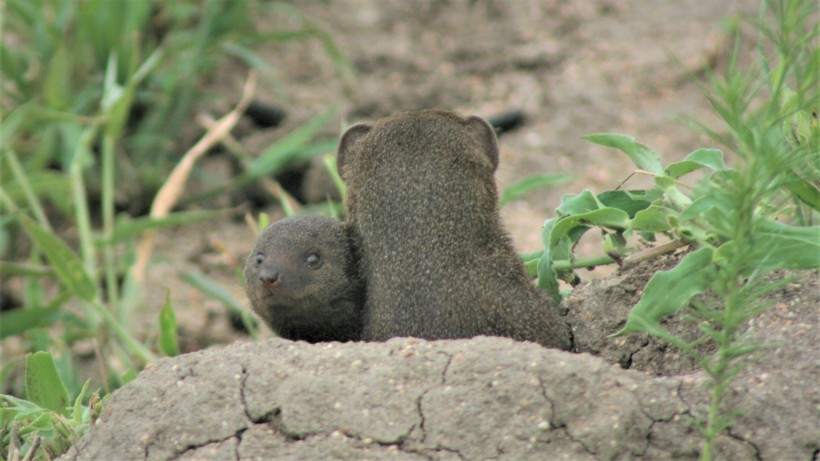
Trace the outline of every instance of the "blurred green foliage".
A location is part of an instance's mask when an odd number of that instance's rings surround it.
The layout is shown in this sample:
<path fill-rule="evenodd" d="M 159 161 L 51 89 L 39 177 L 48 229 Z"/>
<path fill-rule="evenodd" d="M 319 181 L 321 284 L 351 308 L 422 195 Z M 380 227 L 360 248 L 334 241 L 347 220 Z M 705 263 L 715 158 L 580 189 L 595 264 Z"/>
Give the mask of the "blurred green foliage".
<path fill-rule="evenodd" d="M 151 345 L 136 330 L 134 315 L 147 307 L 130 270 L 134 262 L 134 240 L 147 231 L 225 216 L 225 210 L 181 210 L 160 218 L 145 216 L 159 187 L 202 131 L 192 123 L 194 113 L 223 95 L 212 90 L 218 71 L 229 65 L 242 75 L 254 68 L 268 85 L 278 85 L 270 68 L 255 50 L 263 43 L 318 40 L 343 80 L 352 78 L 351 68 L 330 36 L 288 2 L 260 0 L 111 1 L 107 0 L 3 0 L 0 58 L 0 185 L 0 277 L 22 282 L 22 308 L 0 312 L 0 338 L 15 347 L 4 349 L 0 380 L 0 457 L 9 455 L 12 425 L 19 427 L 14 444 L 25 453 L 41 438 L 41 449 L 31 451 L 35 459 L 55 458 L 80 436 L 99 409 L 100 398 L 132 378 L 158 355 L 179 354 L 176 317 L 170 301 L 165 302 L 149 334 L 156 342 Z M 231 186 L 222 185 L 216 192 L 273 175 L 289 163 L 326 152 L 331 142 L 315 138 L 333 111 L 327 111 L 278 141 L 256 158 L 243 157 L 242 170 Z M 87 381 L 76 346 L 92 347 L 99 375 Z M 195 281 L 211 290 L 207 294 L 236 310 L 239 303 L 204 275 Z M 287 15 L 288 30 L 261 30 L 259 16 Z M 67 405 L 74 400 L 73 414 Z"/>

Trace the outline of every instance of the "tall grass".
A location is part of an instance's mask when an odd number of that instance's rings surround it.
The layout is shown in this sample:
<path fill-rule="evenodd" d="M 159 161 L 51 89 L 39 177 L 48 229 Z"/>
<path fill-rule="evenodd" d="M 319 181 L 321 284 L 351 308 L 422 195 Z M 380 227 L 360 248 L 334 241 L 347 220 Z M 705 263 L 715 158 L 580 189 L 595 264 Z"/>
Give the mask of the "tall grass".
<path fill-rule="evenodd" d="M 172 306 L 167 302 L 156 321 L 158 345 L 146 345 L 135 331 L 133 319 L 144 303 L 138 282 L 129 274 L 135 257 L 134 239 L 151 230 L 225 215 L 225 210 L 181 211 L 158 217 L 144 216 L 153 197 L 173 167 L 196 140 L 186 133 L 196 104 L 206 97 L 206 85 L 219 65 L 254 67 L 272 84 L 273 76 L 254 48 L 269 41 L 318 40 L 336 64 L 342 77 L 349 78 L 349 66 L 328 35 L 286 3 L 255 0 L 151 1 L 67 0 L 4 0 L 2 22 L 0 107 L 2 111 L 0 165 L 0 276 L 21 286 L 23 308 L 0 313 L 0 340 L 13 347 L 4 347 L 0 375 L 0 454 L 5 455 L 16 449 L 42 460 L 59 455 L 93 420 L 103 397 L 131 378 L 160 354 L 176 354 L 176 324 Z M 269 149 L 239 176 L 248 182 L 266 177 L 293 160 L 318 153 L 315 136 L 327 119 L 324 115 Z M 296 29 L 264 33 L 256 30 L 257 16 L 279 9 L 299 19 Z M 79 366 L 76 345 L 83 343 L 91 346 L 100 376 L 91 382 Z M 17 379 L 24 367 L 26 380 Z"/>

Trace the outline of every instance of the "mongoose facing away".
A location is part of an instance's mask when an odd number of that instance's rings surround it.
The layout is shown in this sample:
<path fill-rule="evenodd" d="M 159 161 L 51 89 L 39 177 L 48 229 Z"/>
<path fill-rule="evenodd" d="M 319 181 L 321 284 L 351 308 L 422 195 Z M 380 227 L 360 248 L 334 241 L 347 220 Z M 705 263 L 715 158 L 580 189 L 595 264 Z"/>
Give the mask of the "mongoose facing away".
<path fill-rule="evenodd" d="M 321 203 L 329 200 L 338 201 L 342 200 L 341 194 L 335 184 L 322 159 L 318 157 L 312 160 L 306 168 L 302 180 L 300 192 L 302 197 L 306 203 Z M 525 121 L 525 115 L 521 109 L 509 109 L 489 116 L 487 120 L 498 136 L 517 128 Z"/>
<path fill-rule="evenodd" d="M 244 270 L 247 294 L 253 309 L 280 337 L 311 342 L 361 340 L 362 310 L 364 302 L 364 285 L 359 277 L 348 228 L 337 220 L 319 216 L 294 216 L 273 223 L 258 236 L 253 249 L 246 259 Z"/>
<path fill-rule="evenodd" d="M 362 276 L 367 280 L 363 336 L 364 340 L 382 340 L 396 336 L 414 336 L 428 339 L 461 338 L 483 335 L 503 336 L 537 342 L 549 347 L 568 349 L 571 345 L 568 326 L 559 316 L 557 307 L 545 294 L 532 285 L 502 226 L 497 209 L 497 191 L 493 175 L 498 163 L 498 147 L 492 127 L 480 117 L 464 118 L 452 112 L 435 110 L 400 113 L 370 124 L 352 126 L 341 138 L 337 161 L 339 171 L 347 186 L 346 206 L 348 223 L 352 228 L 358 251 Z"/>

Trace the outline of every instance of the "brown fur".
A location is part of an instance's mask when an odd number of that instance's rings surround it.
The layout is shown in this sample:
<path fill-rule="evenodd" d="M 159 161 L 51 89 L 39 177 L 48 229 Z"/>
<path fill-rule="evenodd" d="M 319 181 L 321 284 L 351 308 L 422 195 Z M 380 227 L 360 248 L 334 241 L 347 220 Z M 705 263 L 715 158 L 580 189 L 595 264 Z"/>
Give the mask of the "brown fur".
<path fill-rule="evenodd" d="M 244 271 L 246 290 L 254 311 L 279 335 L 285 338 L 312 342 L 361 340 L 362 310 L 364 299 L 364 286 L 359 278 L 348 229 L 340 221 L 318 216 L 296 216 L 275 222 L 261 233 L 246 261 Z"/>
<path fill-rule="evenodd" d="M 451 112 L 436 109 L 398 114 L 369 125 L 356 125 L 343 134 L 338 153 L 338 168 L 347 185 L 347 216 L 359 253 L 362 276 L 367 280 L 363 336 L 364 340 L 383 340 L 396 336 L 412 336 L 430 339 L 461 338 L 483 335 L 504 336 L 541 343 L 546 346 L 567 349 L 571 346 L 568 326 L 560 317 L 556 306 L 545 294 L 533 286 L 501 223 L 497 208 L 497 192 L 493 175 L 498 163 L 498 150 L 495 135 L 489 124 L 479 117 L 464 118 Z"/>

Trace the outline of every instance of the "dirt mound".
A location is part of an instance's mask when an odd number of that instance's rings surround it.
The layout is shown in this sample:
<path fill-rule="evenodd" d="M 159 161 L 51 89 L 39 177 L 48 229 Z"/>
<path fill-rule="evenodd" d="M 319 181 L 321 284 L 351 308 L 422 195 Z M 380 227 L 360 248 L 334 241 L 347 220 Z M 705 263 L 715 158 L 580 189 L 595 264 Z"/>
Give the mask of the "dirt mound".
<path fill-rule="evenodd" d="M 384 343 L 309 344 L 276 339 L 212 349 L 163 360 L 116 393 L 100 421 L 61 459 L 65 461 L 107 459 L 182 460 L 265 459 L 394 459 L 398 460 L 559 459 L 586 460 L 619 459 L 697 459 L 700 436 L 691 421 L 706 401 L 705 378 L 698 372 L 661 377 L 622 368 L 593 355 L 562 352 L 503 338 L 480 337 L 469 340 L 427 341 L 400 337 Z M 774 307 L 749 324 L 746 340 L 779 345 L 774 349 L 758 353 L 734 382 L 725 407 L 740 410 L 729 433 L 718 440 L 718 458 L 738 460 L 810 459 L 820 448 L 817 438 L 820 370 L 817 306 L 820 302 L 816 273 L 806 273 L 774 296 Z M 579 288 L 572 310 L 594 314 L 599 325 L 617 323 L 635 297 L 600 296 L 602 291 L 618 289 L 612 280 L 597 281 Z M 612 340 L 606 350 L 632 350 L 632 339 L 623 344 Z M 662 361 L 650 347 L 646 366 Z M 579 328 L 575 338 L 586 341 Z M 603 299 L 608 309 L 598 309 Z"/>

